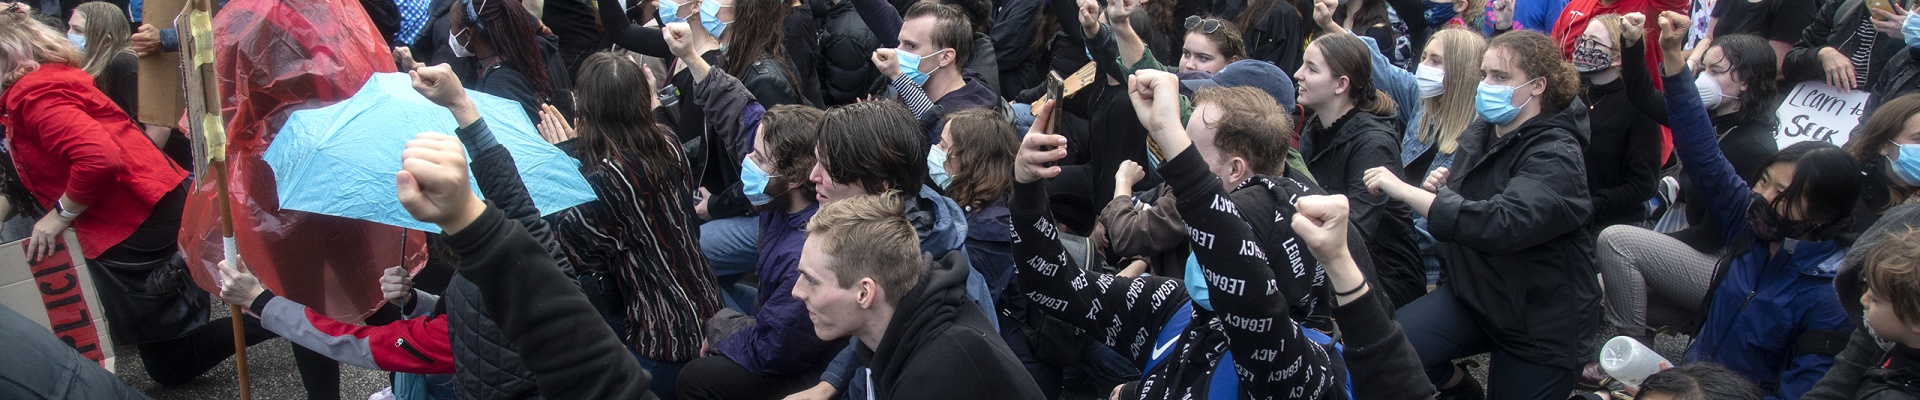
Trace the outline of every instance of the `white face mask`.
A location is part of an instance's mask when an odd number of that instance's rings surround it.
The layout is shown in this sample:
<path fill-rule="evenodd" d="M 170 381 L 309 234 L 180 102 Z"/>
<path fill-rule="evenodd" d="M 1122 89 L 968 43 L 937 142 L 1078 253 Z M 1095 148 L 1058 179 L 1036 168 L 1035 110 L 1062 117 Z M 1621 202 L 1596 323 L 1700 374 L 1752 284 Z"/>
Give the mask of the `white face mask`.
<path fill-rule="evenodd" d="M 459 34 L 468 31 L 467 29 L 462 29 L 464 30 L 449 35 L 448 43 L 451 50 L 454 55 L 461 58 L 474 57 L 476 54 L 471 53 L 467 47 L 459 43 L 458 38 Z"/>
<path fill-rule="evenodd" d="M 1421 64 L 1416 67 L 1415 75 L 1421 98 L 1431 98 L 1436 97 L 1444 93 L 1443 79 L 1444 77 L 1444 70 L 1440 68 L 1430 66 L 1425 64 Z"/>
<path fill-rule="evenodd" d="M 1715 109 L 1722 103 L 1724 99 L 1732 99 L 1737 101 L 1739 97 L 1724 95 L 1721 86 L 1711 71 L 1700 73 L 1697 77 L 1695 83 L 1703 105 L 1706 109 L 1711 110 Z"/>

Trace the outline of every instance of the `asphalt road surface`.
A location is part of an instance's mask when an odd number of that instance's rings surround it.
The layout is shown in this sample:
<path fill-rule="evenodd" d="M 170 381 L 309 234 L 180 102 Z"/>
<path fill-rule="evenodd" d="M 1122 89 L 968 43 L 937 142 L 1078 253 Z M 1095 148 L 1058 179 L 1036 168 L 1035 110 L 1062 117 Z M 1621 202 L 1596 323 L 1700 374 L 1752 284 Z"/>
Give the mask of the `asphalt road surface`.
<path fill-rule="evenodd" d="M 235 363 L 231 358 L 187 384 L 163 388 L 149 378 L 134 346 L 116 346 L 116 374 L 130 386 L 157 399 L 236 399 L 239 391 Z M 292 343 L 282 339 L 273 339 L 248 348 L 251 393 L 254 399 L 306 399 L 307 395 L 291 353 Z M 365 399 L 389 385 L 388 373 L 341 364 L 340 398 L 352 400 Z M 213 318 L 220 318 L 229 315 L 226 306 L 214 307 Z M 211 304 L 224 305 L 216 298 Z"/>

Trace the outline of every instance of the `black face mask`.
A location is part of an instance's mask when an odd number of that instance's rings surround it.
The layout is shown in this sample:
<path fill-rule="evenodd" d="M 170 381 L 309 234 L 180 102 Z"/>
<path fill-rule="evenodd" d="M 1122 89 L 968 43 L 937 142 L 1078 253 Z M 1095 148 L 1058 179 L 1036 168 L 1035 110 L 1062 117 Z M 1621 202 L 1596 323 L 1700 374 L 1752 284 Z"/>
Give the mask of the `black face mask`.
<path fill-rule="evenodd" d="M 1748 210 L 1747 218 L 1755 237 L 1767 242 L 1778 242 L 1788 238 L 1800 237 L 1814 229 L 1813 225 L 1802 221 L 1789 220 L 1779 214 L 1772 203 L 1758 193 L 1753 193 L 1751 197 L 1751 203 Z"/>

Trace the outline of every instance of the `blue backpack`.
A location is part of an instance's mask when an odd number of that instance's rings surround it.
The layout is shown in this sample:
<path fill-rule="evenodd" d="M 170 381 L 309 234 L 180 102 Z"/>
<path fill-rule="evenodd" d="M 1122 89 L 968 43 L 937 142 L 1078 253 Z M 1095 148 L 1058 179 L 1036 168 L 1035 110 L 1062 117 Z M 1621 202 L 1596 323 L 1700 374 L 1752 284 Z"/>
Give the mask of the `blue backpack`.
<path fill-rule="evenodd" d="M 1141 373 L 1141 380 L 1145 380 L 1154 369 L 1172 353 L 1168 351 L 1175 341 L 1179 339 L 1192 321 L 1195 314 L 1193 302 L 1189 301 L 1184 304 L 1158 333 L 1153 343 L 1154 352 Z M 1208 383 L 1207 400 L 1238 400 L 1238 380 L 1231 351 L 1228 351 L 1216 365 Z M 1337 339 L 1320 331 L 1302 326 L 1296 322 L 1294 326 L 1311 340 L 1327 349 L 1329 358 L 1343 382 L 1345 399 L 1353 399 L 1353 392 L 1351 374 L 1346 370 L 1343 355 L 1344 347 Z"/>

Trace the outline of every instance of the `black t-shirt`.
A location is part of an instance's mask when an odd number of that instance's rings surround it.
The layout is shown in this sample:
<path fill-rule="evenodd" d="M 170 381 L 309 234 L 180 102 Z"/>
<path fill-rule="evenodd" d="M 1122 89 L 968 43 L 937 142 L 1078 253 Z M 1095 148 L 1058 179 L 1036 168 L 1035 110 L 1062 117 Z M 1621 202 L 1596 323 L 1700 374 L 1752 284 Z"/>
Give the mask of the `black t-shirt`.
<path fill-rule="evenodd" d="M 1793 43 L 1799 40 L 1804 29 L 1811 24 L 1820 6 L 1817 0 L 1721 0 L 1715 4 L 1712 15 L 1716 24 L 1712 33 L 1715 38 L 1735 34 L 1750 34 L 1767 39 Z"/>

